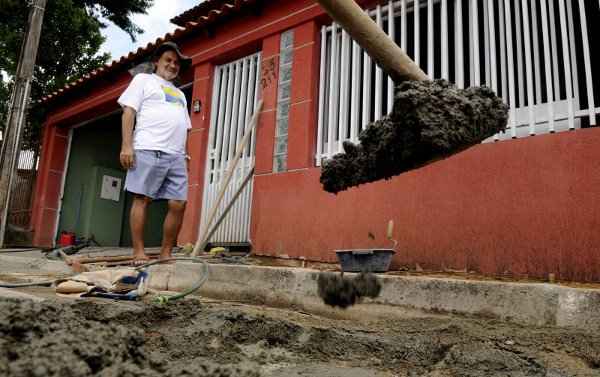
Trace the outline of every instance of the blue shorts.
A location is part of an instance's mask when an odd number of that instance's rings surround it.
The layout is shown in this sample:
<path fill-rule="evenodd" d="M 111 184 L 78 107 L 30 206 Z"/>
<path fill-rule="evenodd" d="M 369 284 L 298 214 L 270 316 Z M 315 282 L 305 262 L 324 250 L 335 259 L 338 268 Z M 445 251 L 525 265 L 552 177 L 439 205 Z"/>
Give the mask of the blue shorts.
<path fill-rule="evenodd" d="M 153 199 L 162 199 L 187 201 L 188 177 L 185 156 L 178 154 L 171 154 L 160 151 L 148 150 L 135 150 L 135 158 L 134 167 L 128 170 L 125 182 L 125 190 L 135 194 L 143 195 Z"/>

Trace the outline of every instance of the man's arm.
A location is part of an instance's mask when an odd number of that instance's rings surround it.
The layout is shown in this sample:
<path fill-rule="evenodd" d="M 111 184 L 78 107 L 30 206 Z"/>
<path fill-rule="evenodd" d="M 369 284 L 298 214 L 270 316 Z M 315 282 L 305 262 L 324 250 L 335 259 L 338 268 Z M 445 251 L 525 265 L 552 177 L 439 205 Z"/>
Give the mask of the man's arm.
<path fill-rule="evenodd" d="M 133 136 L 134 124 L 136 112 L 132 107 L 126 106 L 123 108 L 122 121 L 122 143 L 120 155 L 120 163 L 124 169 L 130 169 L 134 166 L 135 162 L 135 158 L 133 146 Z"/>

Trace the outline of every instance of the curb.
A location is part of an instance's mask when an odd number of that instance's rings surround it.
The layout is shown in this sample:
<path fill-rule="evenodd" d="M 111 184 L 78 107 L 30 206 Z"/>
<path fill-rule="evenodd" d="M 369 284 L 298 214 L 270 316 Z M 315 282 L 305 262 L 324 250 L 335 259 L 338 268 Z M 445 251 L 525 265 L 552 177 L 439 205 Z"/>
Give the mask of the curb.
<path fill-rule="evenodd" d="M 345 310 L 335 309 L 325 305 L 317 295 L 317 278 L 320 271 L 301 268 L 275 267 L 241 265 L 209 264 L 210 277 L 198 293 L 204 297 L 228 301 L 239 301 L 298 310 L 337 318 L 350 319 L 354 318 L 424 316 L 423 309 L 429 317 L 434 313 L 450 313 L 498 319 L 528 325 L 600 329 L 600 290 L 573 288 L 544 283 L 513 283 L 425 277 L 379 275 L 382 285 L 381 295 L 376 300 L 366 299 L 362 303 Z M 149 288 L 161 291 L 181 291 L 192 286 L 202 271 L 202 265 L 198 263 L 180 262 L 174 265 L 155 265 L 150 268 Z M 37 258 L 0 255 L 0 272 L 18 272 L 46 274 L 50 275 L 67 273 L 71 271 L 64 263 Z M 9 292 L 0 292 L 5 298 Z"/>
<path fill-rule="evenodd" d="M 572 288 L 542 283 L 512 283 L 421 277 L 410 277 L 379 275 L 382 283 L 381 296 L 345 310 L 329 308 L 316 296 L 318 271 L 298 268 L 210 264 L 210 277 L 198 293 L 203 296 L 218 299 L 244 301 L 278 307 L 290 307 L 298 310 L 346 318 L 372 316 L 406 315 L 406 308 L 435 312 L 482 316 L 523 324 L 541 326 L 573 327 L 587 329 L 600 327 L 600 290 Z M 149 285 L 151 289 L 166 291 L 180 291 L 191 286 L 201 273 L 202 265 L 194 263 L 179 263 L 175 265 L 160 265 L 151 267 Z"/>

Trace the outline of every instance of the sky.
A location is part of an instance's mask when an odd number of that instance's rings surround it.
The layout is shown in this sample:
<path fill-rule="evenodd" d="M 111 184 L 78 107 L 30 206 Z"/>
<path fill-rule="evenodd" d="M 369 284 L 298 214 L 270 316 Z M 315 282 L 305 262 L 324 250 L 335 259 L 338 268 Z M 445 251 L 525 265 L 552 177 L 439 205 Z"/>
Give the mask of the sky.
<path fill-rule="evenodd" d="M 100 53 L 109 52 L 111 55 L 111 60 L 116 60 L 141 46 L 145 46 L 149 42 L 154 42 L 156 38 L 161 37 L 177 28 L 177 26 L 169 22 L 170 19 L 203 2 L 203 0 L 154 0 L 154 4 L 145 15 L 137 15 L 133 17 L 134 23 L 141 27 L 145 32 L 137 36 L 136 42 L 132 41 L 128 34 L 123 31 L 109 22 L 110 26 L 102 30 L 102 34 L 106 37 L 105 43 L 101 46 Z"/>
<path fill-rule="evenodd" d="M 107 28 L 102 30 L 102 34 L 106 37 L 105 43 L 101 46 L 100 53 L 109 52 L 111 55 L 111 60 L 116 60 L 141 46 L 145 46 L 149 42 L 154 42 L 156 38 L 161 37 L 177 28 L 177 26 L 169 22 L 170 19 L 180 14 L 204 1 L 205 0 L 154 0 L 154 5 L 148 9 L 147 14 L 133 16 L 134 23 L 141 27 L 145 32 L 137 36 L 136 42 L 132 41 L 128 34 L 123 31 L 110 22 Z M 0 71 L 0 80 L 8 80 L 4 71 Z M 0 141 L 4 137 L 0 131 Z"/>

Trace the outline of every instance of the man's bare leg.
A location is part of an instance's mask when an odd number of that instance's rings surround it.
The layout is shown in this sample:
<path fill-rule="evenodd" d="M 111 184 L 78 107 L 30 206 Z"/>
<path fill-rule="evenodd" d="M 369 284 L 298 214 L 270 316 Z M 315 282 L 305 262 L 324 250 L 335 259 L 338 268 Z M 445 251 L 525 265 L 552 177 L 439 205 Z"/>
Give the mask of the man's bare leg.
<path fill-rule="evenodd" d="M 150 198 L 140 195 L 134 195 L 134 197 L 130 213 L 130 226 L 132 238 L 133 250 L 133 257 L 135 261 L 145 261 L 149 259 L 144 250 L 144 230 L 146 219 L 147 207 L 151 200 Z"/>
<path fill-rule="evenodd" d="M 175 245 L 178 233 L 181 227 L 186 204 L 186 201 L 173 200 L 169 200 L 168 205 L 168 212 L 163 225 L 163 235 L 162 246 L 160 254 L 160 259 L 167 259 L 172 257 L 172 249 Z"/>

